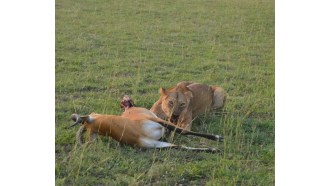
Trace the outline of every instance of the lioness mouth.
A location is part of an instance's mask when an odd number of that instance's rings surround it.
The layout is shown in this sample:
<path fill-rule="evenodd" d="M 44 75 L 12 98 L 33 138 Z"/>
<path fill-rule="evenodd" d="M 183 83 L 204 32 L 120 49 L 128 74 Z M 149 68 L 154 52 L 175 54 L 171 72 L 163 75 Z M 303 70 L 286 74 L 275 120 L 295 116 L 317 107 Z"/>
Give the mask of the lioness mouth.
<path fill-rule="evenodd" d="M 179 115 L 173 115 L 172 113 L 170 120 L 172 122 L 177 122 L 179 118 Z"/>

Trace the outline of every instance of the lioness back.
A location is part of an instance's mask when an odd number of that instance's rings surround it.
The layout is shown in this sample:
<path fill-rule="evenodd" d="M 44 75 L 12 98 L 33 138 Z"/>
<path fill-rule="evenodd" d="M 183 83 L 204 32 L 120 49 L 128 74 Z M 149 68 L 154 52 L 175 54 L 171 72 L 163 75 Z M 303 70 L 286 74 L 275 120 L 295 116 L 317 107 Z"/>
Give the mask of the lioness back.
<path fill-rule="evenodd" d="M 192 93 L 193 96 L 192 97 L 190 103 L 191 108 L 193 117 L 194 117 L 199 114 L 202 114 L 210 110 L 212 106 L 212 105 L 213 92 L 210 86 L 204 84 L 194 83 L 187 86 Z"/>

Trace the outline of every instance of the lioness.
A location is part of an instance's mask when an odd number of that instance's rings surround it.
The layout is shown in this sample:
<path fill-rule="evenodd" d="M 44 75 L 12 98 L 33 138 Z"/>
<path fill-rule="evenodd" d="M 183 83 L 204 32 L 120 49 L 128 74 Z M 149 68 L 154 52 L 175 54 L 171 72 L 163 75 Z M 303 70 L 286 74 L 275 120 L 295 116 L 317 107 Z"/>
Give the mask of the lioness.
<path fill-rule="evenodd" d="M 191 122 L 197 115 L 202 114 L 209 111 L 214 109 L 223 108 L 227 97 L 227 93 L 222 87 L 218 86 L 208 86 L 208 85 L 191 82 L 181 82 L 165 91 L 164 87 L 159 89 L 160 97 L 153 105 L 150 110 L 154 113 L 160 118 L 166 120 L 170 119 L 170 121 L 182 128 L 187 130 L 191 130 Z"/>

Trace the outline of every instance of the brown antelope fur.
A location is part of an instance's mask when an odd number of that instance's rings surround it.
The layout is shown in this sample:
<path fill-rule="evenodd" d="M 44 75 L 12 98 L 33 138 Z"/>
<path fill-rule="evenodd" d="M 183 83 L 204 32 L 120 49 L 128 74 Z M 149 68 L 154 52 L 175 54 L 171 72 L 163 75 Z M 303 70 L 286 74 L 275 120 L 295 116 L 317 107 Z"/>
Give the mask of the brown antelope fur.
<path fill-rule="evenodd" d="M 156 114 L 159 118 L 170 121 L 182 128 L 187 130 L 191 130 L 191 123 L 194 118 L 199 115 L 216 109 L 220 109 L 224 107 L 227 96 L 226 91 L 222 87 L 218 86 L 208 86 L 208 85 L 191 82 L 181 82 L 176 85 L 166 90 L 162 88 L 159 89 L 160 97 L 153 105 L 150 111 Z"/>
<path fill-rule="evenodd" d="M 82 135 L 86 130 L 90 136 L 90 141 L 93 141 L 97 135 L 109 136 L 121 143 L 142 148 L 166 148 L 170 147 L 196 151 L 215 152 L 219 152 L 219 150 L 212 148 L 196 148 L 181 146 L 170 143 L 158 141 L 163 135 L 166 128 L 184 135 L 194 135 L 217 141 L 223 141 L 222 137 L 218 135 L 206 134 L 198 133 L 185 130 L 176 126 L 170 122 L 160 119 L 152 112 L 144 108 L 133 106 L 133 103 L 128 96 L 124 96 L 120 106 L 125 110 L 121 116 L 113 115 L 107 115 L 92 113 L 86 116 L 79 116 L 78 114 L 74 114 L 70 117 L 76 122 L 72 126 L 79 124 L 83 124 L 77 132 L 77 143 L 83 144 Z"/>

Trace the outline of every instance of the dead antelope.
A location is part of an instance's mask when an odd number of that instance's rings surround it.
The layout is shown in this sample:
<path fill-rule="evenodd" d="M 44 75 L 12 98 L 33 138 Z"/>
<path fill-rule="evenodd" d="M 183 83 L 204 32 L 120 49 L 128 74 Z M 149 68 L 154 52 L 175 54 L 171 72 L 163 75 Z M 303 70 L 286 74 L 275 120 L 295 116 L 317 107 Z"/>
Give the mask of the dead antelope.
<path fill-rule="evenodd" d="M 165 131 L 165 127 L 171 131 L 174 131 L 183 135 L 192 135 L 206 138 L 211 140 L 222 141 L 224 138 L 218 135 L 205 134 L 189 131 L 178 127 L 170 122 L 160 119 L 152 112 L 144 108 L 138 107 L 134 107 L 132 100 L 127 96 L 125 96 L 121 102 L 121 107 L 125 110 L 121 116 L 113 115 L 106 115 L 93 113 L 86 116 L 80 116 L 77 114 L 72 114 L 71 118 L 76 122 L 71 127 L 78 124 L 82 124 L 77 133 L 77 141 L 79 144 L 83 144 L 82 135 L 85 131 L 88 131 L 91 142 L 95 139 L 97 134 L 105 136 L 109 136 L 121 143 L 142 148 L 177 148 L 194 151 L 215 152 L 219 152 L 219 150 L 212 148 L 196 148 L 177 145 L 166 142 L 158 141 L 163 135 Z"/>

